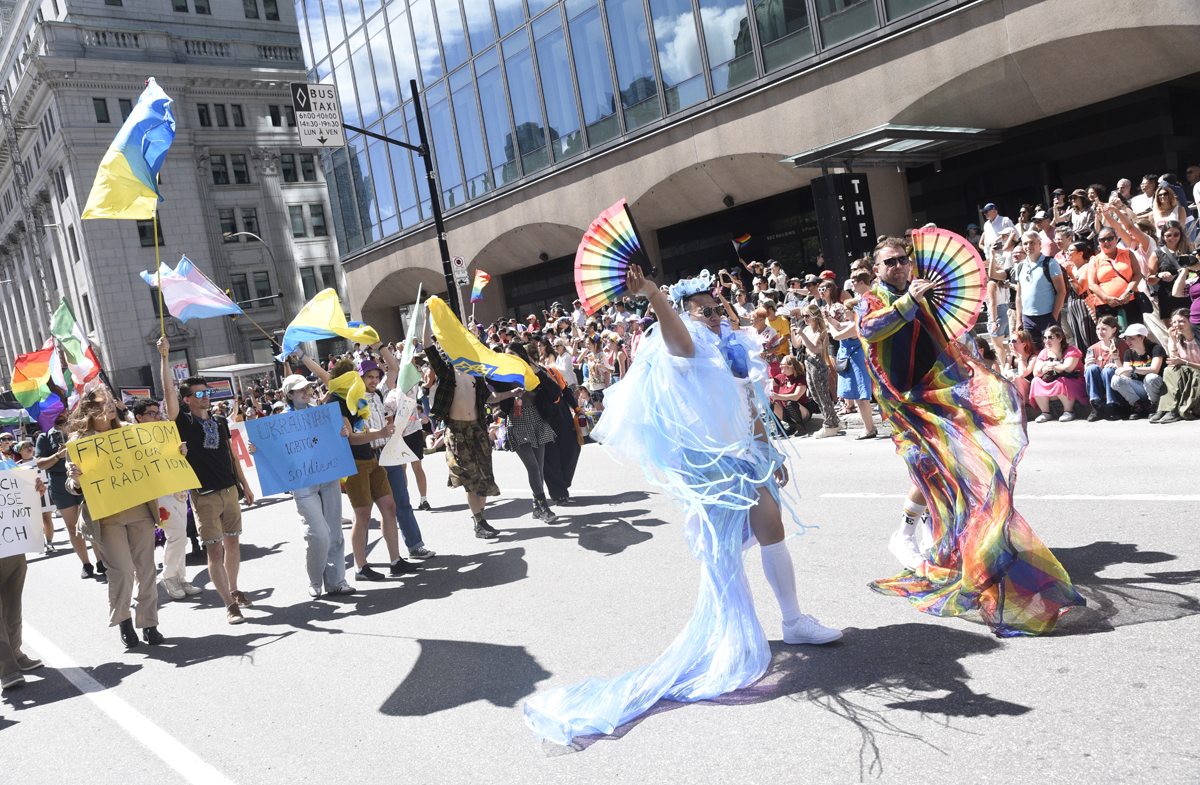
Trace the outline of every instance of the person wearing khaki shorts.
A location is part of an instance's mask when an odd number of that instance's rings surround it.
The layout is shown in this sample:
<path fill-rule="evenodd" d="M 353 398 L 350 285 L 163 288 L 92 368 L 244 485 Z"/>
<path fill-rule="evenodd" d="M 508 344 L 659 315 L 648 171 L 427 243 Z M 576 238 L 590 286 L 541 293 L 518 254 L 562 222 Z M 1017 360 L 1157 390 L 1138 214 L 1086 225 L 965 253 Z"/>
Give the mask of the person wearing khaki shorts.
<path fill-rule="evenodd" d="M 241 607 L 249 607 L 253 604 L 239 588 L 241 512 L 238 500 L 238 485 L 242 487 L 247 505 L 254 505 L 254 496 L 232 451 L 228 426 L 223 417 L 214 417 L 210 412 L 211 403 L 206 382 L 202 377 L 189 377 L 180 383 L 177 396 L 168 361 L 169 343 L 164 336 L 158 342 L 161 358 L 161 375 L 165 388 L 164 401 L 169 419 L 176 423 L 182 441 L 188 445 L 187 459 L 202 485 L 193 495 L 193 508 L 201 539 L 206 549 L 209 575 L 226 608 L 228 623 L 233 624 L 244 622 Z"/>

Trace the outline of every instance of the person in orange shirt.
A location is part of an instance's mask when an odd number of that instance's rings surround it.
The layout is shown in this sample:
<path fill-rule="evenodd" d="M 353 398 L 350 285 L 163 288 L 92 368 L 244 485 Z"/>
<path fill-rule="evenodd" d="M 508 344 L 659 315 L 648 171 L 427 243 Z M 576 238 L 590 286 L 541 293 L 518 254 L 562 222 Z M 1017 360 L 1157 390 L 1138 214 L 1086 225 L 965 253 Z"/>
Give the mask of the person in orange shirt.
<path fill-rule="evenodd" d="M 1089 290 L 1100 302 L 1095 308 L 1097 316 L 1111 315 L 1117 318 L 1122 330 L 1132 323 L 1142 323 L 1142 314 L 1135 297 L 1142 275 L 1140 266 L 1132 256 L 1129 250 L 1118 246 L 1116 232 L 1110 227 L 1103 227 L 1098 237 L 1100 252 L 1091 260 L 1088 275 Z"/>

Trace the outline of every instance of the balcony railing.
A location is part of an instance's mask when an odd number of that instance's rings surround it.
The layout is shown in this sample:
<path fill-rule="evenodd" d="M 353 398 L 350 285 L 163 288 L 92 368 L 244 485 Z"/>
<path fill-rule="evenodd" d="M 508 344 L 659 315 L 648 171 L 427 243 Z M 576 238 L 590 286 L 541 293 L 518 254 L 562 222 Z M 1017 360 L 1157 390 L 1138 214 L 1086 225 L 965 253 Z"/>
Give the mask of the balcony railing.
<path fill-rule="evenodd" d="M 28 51 L 33 55 L 46 57 L 148 60 L 154 62 L 184 62 L 199 58 L 223 61 L 232 65 L 281 67 L 302 69 L 304 65 L 300 47 L 259 41 L 223 40 L 182 37 L 159 31 L 131 31 L 100 28 L 57 22 L 45 22 L 36 27 L 34 40 Z"/>

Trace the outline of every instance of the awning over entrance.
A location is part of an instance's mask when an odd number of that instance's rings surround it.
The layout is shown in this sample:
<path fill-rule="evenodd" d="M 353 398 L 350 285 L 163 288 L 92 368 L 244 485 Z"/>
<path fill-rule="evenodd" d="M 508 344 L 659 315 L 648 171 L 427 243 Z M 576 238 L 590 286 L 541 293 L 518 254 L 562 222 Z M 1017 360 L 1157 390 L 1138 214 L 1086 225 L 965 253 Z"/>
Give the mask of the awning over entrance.
<path fill-rule="evenodd" d="M 1001 142 L 1002 131 L 990 129 L 928 126 L 908 126 L 887 124 L 783 159 L 782 163 L 791 163 L 797 168 L 827 168 L 833 166 L 856 168 L 911 167 L 935 162 L 939 160 L 992 145 Z"/>

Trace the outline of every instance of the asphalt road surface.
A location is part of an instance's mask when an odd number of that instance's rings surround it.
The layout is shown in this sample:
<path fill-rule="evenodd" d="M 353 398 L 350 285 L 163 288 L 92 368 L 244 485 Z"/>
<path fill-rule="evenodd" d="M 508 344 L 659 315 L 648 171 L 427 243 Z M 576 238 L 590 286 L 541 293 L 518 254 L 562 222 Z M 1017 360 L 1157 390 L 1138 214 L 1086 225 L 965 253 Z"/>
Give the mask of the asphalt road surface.
<path fill-rule="evenodd" d="M 105 587 L 81 578 L 72 553 L 32 558 L 25 593 L 26 649 L 49 663 L 0 702 L 0 781 L 7 783 L 459 783 L 768 782 L 1174 783 L 1200 780 L 1200 693 L 1196 652 L 1200 637 L 1199 488 L 1194 478 L 1200 425 L 1153 425 L 1144 422 L 1035 424 L 1017 487 L 1017 507 L 1060 559 L 1090 603 L 1066 616 L 1056 634 L 1038 639 L 996 639 L 976 619 L 935 619 L 866 589 L 867 582 L 899 571 L 886 548 L 908 482 L 889 441 L 794 440 L 800 519 L 818 527 L 790 540 L 803 610 L 846 630 L 843 641 L 824 647 L 783 645 L 779 612 L 754 549 L 747 556 L 748 574 L 775 657 L 762 682 L 701 705 L 664 702 L 611 736 L 580 739 L 569 749 L 534 741 L 522 718 L 522 701 L 537 691 L 593 677 L 610 677 L 653 661 L 683 628 L 693 609 L 699 572 L 681 536 L 681 515 L 634 465 L 618 465 L 597 445 L 586 446 L 563 524 L 550 527 L 532 519 L 524 471 L 512 453 L 495 455 L 502 497 L 489 506 L 491 522 L 505 533 L 496 543 L 474 539 L 462 493 L 446 488 L 443 455 L 426 457 L 433 512 L 417 513 L 428 546 L 439 553 L 416 577 L 366 585 L 350 598 L 310 600 L 295 509 L 289 497 L 272 498 L 246 513 L 241 586 L 254 603 L 243 626 L 229 626 L 203 565 L 190 557 L 188 576 L 205 590 L 199 598 L 173 602 L 160 590 L 160 627 L 168 643 L 125 652 L 107 618 Z M 387 563 L 377 527 L 372 532 L 372 564 Z"/>

